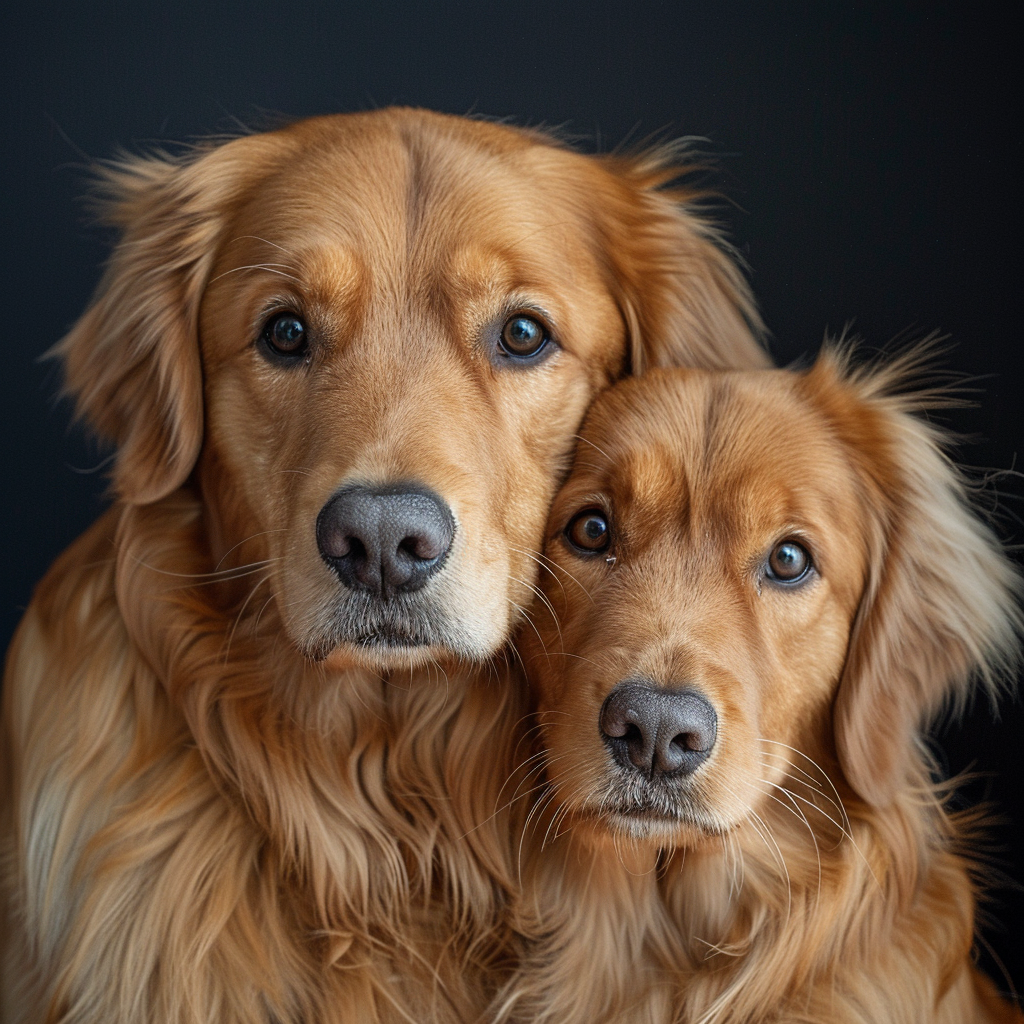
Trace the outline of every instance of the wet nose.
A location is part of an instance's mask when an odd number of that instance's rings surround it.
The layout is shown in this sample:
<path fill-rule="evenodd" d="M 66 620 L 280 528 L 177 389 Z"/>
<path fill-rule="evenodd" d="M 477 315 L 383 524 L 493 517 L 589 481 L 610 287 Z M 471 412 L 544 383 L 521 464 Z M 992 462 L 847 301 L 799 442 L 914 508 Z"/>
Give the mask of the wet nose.
<path fill-rule="evenodd" d="M 717 715 L 710 701 L 696 690 L 689 688 L 669 690 L 644 682 L 628 681 L 619 684 L 607 697 L 602 707 L 599 721 L 601 732 L 615 759 L 624 767 L 635 768 L 649 777 L 672 774 L 685 775 L 693 773 L 710 755 L 717 736 Z"/>
<path fill-rule="evenodd" d="M 379 598 L 420 589 L 440 570 L 450 549 L 455 531 L 454 520 L 450 508 L 437 494 L 425 487 L 405 484 L 384 487 L 350 486 L 336 493 L 322 508 L 317 519 L 316 534 L 320 553 L 346 586 L 355 590 L 364 590 Z"/>

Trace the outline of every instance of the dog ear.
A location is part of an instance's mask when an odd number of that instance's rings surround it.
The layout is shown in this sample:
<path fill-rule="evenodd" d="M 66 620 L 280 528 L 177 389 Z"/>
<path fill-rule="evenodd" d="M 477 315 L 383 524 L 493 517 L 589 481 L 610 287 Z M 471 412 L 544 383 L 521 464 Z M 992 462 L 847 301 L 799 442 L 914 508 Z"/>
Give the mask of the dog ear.
<path fill-rule="evenodd" d="M 243 160 L 252 138 L 241 138 L 214 149 L 177 158 L 162 154 L 121 159 L 101 169 L 97 199 L 99 218 L 119 231 L 120 237 L 88 309 L 51 353 L 64 361 L 65 392 L 75 397 L 76 415 L 117 448 L 112 477 L 113 489 L 126 501 L 140 504 L 157 500 L 178 487 L 190 473 L 200 449 L 203 430 L 202 375 L 197 330 L 199 304 L 231 204 L 244 174 L 252 169 L 253 160 Z"/>
<path fill-rule="evenodd" d="M 629 331 L 630 373 L 639 374 L 651 367 L 683 366 L 722 369 L 742 369 L 769 366 L 770 361 L 762 343 L 766 331 L 735 253 L 730 252 L 718 230 L 697 210 L 701 192 L 673 183 L 691 171 L 679 161 L 680 147 L 669 145 L 633 157 L 609 156 L 598 158 L 619 187 L 600 194 L 599 222 L 605 234 L 602 243 L 613 270 L 617 299 Z"/>
<path fill-rule="evenodd" d="M 976 681 L 994 699 L 1003 680 L 1012 679 L 1021 631 L 1021 578 L 989 526 L 972 507 L 967 480 L 945 453 L 949 438 L 917 414 L 951 401 L 937 393 L 897 394 L 896 389 L 921 369 L 921 350 L 908 352 L 885 369 L 849 372 L 841 355 L 825 354 L 807 376 L 817 397 L 829 391 L 842 396 L 833 408 L 832 423 L 858 469 L 871 514 L 867 526 L 868 574 L 852 633 L 834 710 L 835 737 L 840 764 L 849 782 L 862 798 L 878 807 L 890 803 L 899 791 L 922 782 L 921 766 L 929 761 L 919 733 L 944 706 L 960 713 Z"/>

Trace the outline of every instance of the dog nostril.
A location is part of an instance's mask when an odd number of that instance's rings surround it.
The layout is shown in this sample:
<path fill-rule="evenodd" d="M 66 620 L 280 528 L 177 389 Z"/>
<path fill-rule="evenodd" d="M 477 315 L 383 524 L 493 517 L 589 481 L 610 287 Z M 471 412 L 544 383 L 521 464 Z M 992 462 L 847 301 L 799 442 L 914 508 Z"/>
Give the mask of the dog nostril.
<path fill-rule="evenodd" d="M 339 558 L 347 556 L 351 549 L 351 538 L 347 537 L 343 531 L 327 526 L 320 526 L 318 530 L 318 545 L 322 554 L 329 558 Z"/>
<path fill-rule="evenodd" d="M 601 720 L 601 730 L 605 736 L 616 738 L 626 738 L 630 732 L 639 737 L 639 728 L 625 721 L 621 716 L 614 714 L 606 714 L 603 709 Z M 605 710 L 609 706 L 606 701 Z"/>
<path fill-rule="evenodd" d="M 693 751 L 698 751 L 703 749 L 701 745 L 703 741 L 699 734 L 691 732 L 677 734 L 672 740 L 672 744 L 684 750 Z"/>
<path fill-rule="evenodd" d="M 359 560 L 366 560 L 366 549 L 364 544 L 355 537 L 345 535 L 342 531 L 334 530 L 326 533 L 320 540 L 321 550 L 325 557 L 337 559 L 346 557 Z"/>
<path fill-rule="evenodd" d="M 647 741 L 642 730 L 636 725 L 630 724 L 622 735 L 622 739 L 630 751 L 637 752 L 640 757 L 644 759 Z"/>
<path fill-rule="evenodd" d="M 415 558 L 422 560 L 430 560 L 440 557 L 447 549 L 445 536 L 436 533 L 432 535 L 421 534 L 412 535 L 403 539 L 398 546 L 399 550 Z"/>

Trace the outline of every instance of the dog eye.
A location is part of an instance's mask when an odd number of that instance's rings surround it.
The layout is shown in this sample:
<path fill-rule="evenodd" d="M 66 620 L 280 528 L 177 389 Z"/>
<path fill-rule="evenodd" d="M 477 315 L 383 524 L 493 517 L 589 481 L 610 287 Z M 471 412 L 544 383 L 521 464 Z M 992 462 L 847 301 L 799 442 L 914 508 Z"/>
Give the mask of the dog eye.
<path fill-rule="evenodd" d="M 527 358 L 535 356 L 541 352 L 550 340 L 548 333 L 542 324 L 532 317 L 523 315 L 517 315 L 510 318 L 503 327 L 499 346 L 506 355 L 521 358 Z"/>
<path fill-rule="evenodd" d="M 269 320 L 264 329 L 261 338 L 269 350 L 277 355 L 294 358 L 305 354 L 308 348 L 306 327 L 303 321 L 293 313 L 285 312 L 276 315 Z"/>
<path fill-rule="evenodd" d="M 792 540 L 785 540 L 776 545 L 770 553 L 766 568 L 767 575 L 773 580 L 783 583 L 794 583 L 804 578 L 812 567 L 812 561 L 809 553 L 803 546 Z"/>
<path fill-rule="evenodd" d="M 604 514 L 601 510 L 589 509 L 577 513 L 570 521 L 565 530 L 565 536 L 571 546 L 586 554 L 605 552 L 610 544 L 610 530 Z"/>

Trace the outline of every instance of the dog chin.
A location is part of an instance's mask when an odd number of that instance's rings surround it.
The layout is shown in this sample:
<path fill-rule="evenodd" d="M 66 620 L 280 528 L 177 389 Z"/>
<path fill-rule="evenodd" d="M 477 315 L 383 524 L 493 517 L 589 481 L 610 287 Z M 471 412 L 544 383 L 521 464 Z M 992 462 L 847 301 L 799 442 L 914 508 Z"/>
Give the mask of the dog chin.
<path fill-rule="evenodd" d="M 383 636 L 366 636 L 352 642 L 341 642 L 325 653 L 322 647 L 303 652 L 309 660 L 319 662 L 329 670 L 345 670 L 353 668 L 362 668 L 385 672 L 393 670 L 417 668 L 451 655 L 451 652 L 434 645 L 404 641 L 400 637 Z"/>

